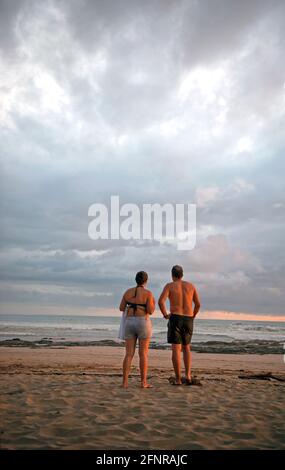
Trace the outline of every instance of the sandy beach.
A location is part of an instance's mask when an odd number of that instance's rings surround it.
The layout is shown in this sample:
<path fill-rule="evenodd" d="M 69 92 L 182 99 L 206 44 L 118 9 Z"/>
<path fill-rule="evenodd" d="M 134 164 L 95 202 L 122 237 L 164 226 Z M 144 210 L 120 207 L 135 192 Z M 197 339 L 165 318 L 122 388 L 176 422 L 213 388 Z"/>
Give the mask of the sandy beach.
<path fill-rule="evenodd" d="M 42 348 L 36 349 L 21 347 L 0 347 L 1 397 L 0 442 L 2 449 L 200 449 L 285 449 L 285 417 L 284 382 L 273 380 L 242 379 L 238 376 L 270 371 L 280 377 L 285 377 L 285 369 L 282 355 L 193 354 L 194 373 L 202 380 L 202 387 L 175 387 L 169 384 L 168 377 L 172 375 L 170 351 L 150 350 L 149 359 L 149 376 L 153 389 L 144 390 L 139 387 L 138 358 L 136 354 L 128 391 L 121 388 L 121 365 L 125 349 L 118 347 L 97 346 L 93 347 Z"/>

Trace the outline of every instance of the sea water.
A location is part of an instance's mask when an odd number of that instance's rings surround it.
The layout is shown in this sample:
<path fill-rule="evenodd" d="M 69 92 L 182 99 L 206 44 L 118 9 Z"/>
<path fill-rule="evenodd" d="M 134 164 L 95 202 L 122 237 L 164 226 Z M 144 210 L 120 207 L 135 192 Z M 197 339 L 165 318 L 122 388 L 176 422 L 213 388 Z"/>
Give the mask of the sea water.
<path fill-rule="evenodd" d="M 21 340 L 36 341 L 43 339 L 49 339 L 55 342 L 70 341 L 83 342 L 112 340 L 116 343 L 119 329 L 120 317 L 110 316 L 37 315 L 23 315 L 8 314 L 0 316 L 0 341 L 10 340 L 16 338 Z M 211 341 L 221 342 L 265 340 L 283 342 L 285 337 L 285 322 L 250 321 L 230 320 L 207 320 L 202 318 L 202 313 L 195 321 L 192 343 L 205 343 Z M 153 329 L 152 344 L 160 346 L 166 344 L 167 321 L 158 316 L 152 317 Z"/>

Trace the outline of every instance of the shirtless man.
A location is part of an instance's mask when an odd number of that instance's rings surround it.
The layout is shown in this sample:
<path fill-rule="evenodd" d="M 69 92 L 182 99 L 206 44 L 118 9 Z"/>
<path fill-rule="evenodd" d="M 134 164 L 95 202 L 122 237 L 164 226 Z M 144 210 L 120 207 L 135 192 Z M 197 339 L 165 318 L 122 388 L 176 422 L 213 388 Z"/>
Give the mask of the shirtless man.
<path fill-rule="evenodd" d="M 191 355 L 190 346 L 193 330 L 193 321 L 200 309 L 200 303 L 197 291 L 194 285 L 188 282 L 182 280 L 183 274 L 183 268 L 177 265 L 172 267 L 172 278 L 173 282 L 166 284 L 160 296 L 158 304 L 165 319 L 168 319 L 168 343 L 172 343 L 172 361 L 175 374 L 175 385 L 182 385 L 180 367 L 181 350 L 183 351 L 183 355 L 185 370 L 186 384 L 190 385 L 195 384 L 195 380 L 191 376 Z M 170 314 L 167 313 L 165 303 L 168 298 L 170 302 Z M 193 311 L 193 301 L 195 306 Z"/>

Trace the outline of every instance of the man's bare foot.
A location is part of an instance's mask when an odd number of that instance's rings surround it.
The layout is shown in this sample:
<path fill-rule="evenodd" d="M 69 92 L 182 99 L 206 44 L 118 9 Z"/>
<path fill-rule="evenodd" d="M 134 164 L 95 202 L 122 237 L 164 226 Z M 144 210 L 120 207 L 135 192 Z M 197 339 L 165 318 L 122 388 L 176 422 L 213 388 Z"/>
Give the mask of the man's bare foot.
<path fill-rule="evenodd" d="M 170 384 L 173 385 L 182 385 L 182 381 L 181 378 L 169 377 L 169 379 L 168 379 Z"/>
<path fill-rule="evenodd" d="M 143 388 L 152 388 L 154 387 L 150 384 L 146 383 L 142 383 L 141 386 Z"/>
<path fill-rule="evenodd" d="M 192 377 L 190 380 L 186 379 L 185 381 L 185 385 L 194 385 L 201 386 L 202 384 L 200 380 L 196 377 Z"/>
<path fill-rule="evenodd" d="M 175 379 L 174 384 L 177 385 L 182 385 L 182 377 L 175 377 Z"/>

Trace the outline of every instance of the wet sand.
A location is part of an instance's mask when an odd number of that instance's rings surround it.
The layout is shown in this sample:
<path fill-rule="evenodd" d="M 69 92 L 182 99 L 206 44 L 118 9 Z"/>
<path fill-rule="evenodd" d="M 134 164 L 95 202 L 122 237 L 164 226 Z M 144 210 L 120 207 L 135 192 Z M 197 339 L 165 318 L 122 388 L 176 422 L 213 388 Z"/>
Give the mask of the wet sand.
<path fill-rule="evenodd" d="M 193 354 L 193 371 L 202 381 L 202 387 L 175 387 L 169 384 L 168 377 L 172 375 L 170 351 L 151 350 L 149 356 L 149 381 L 154 388 L 145 390 L 140 388 L 137 353 L 135 358 L 128 391 L 121 388 L 121 366 L 124 350 L 118 347 L 96 346 L 92 347 L 43 348 L 37 349 L 0 347 L 1 398 L 0 445 L 1 449 L 214 449 L 285 449 L 285 415 L 284 382 L 269 380 L 241 379 L 240 375 L 270 372 L 282 378 L 285 374 L 285 368 L 282 355 Z"/>

